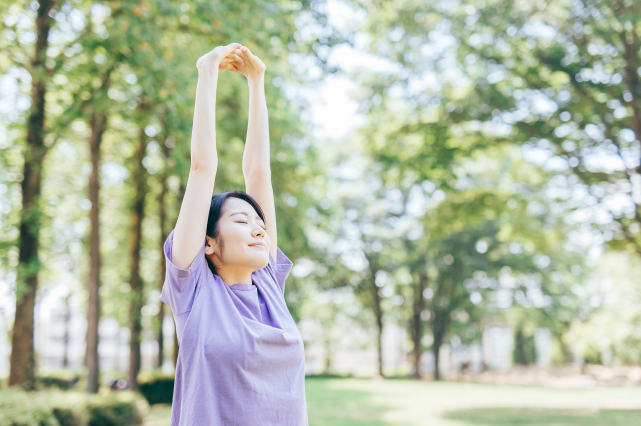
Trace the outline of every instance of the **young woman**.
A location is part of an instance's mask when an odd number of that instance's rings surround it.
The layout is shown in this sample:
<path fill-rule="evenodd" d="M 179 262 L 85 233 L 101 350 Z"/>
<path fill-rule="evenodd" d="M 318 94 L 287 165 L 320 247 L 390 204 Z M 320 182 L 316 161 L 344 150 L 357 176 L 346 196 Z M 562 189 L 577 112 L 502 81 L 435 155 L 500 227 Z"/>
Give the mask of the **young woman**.
<path fill-rule="evenodd" d="M 167 272 L 160 299 L 173 310 L 180 349 L 176 369 L 171 426 L 256 426 L 261 425 L 308 426 L 304 379 L 304 351 L 302 338 L 284 300 L 284 282 L 293 264 L 277 245 L 275 209 L 271 181 L 268 119 L 264 88 L 265 64 L 245 46 L 233 43 L 217 47 L 197 60 L 198 78 L 191 146 L 191 167 L 185 194 L 176 225 L 164 244 Z M 249 86 L 249 118 L 247 138 L 242 161 L 246 190 L 212 194 L 218 164 L 215 133 L 215 109 L 218 72 L 226 69 L 246 75 Z"/>

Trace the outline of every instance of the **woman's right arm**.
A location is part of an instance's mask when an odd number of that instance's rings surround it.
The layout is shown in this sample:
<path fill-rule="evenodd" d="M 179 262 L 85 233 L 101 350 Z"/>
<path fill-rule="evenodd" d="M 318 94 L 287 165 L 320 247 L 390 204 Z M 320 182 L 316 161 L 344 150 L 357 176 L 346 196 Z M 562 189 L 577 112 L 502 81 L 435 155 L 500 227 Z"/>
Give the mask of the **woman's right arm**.
<path fill-rule="evenodd" d="M 225 46 L 220 46 L 200 58 L 197 63 L 197 67 L 199 75 L 197 85 L 191 144 L 191 165 L 185 193 L 175 228 L 172 249 L 172 261 L 178 268 L 188 269 L 202 246 L 205 238 L 207 222 L 218 162 L 216 147 L 216 134 L 215 130 L 216 118 L 215 112 L 217 81 L 220 62 L 228 55 L 241 46 L 238 42 Z"/>

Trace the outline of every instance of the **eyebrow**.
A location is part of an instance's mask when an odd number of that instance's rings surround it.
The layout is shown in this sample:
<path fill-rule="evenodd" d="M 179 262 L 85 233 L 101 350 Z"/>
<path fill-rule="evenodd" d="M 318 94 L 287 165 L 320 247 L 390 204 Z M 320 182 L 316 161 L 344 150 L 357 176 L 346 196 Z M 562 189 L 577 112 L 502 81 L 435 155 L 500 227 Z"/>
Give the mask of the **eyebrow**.
<path fill-rule="evenodd" d="M 229 217 L 230 217 L 237 214 L 242 214 L 248 217 L 249 217 L 249 214 L 245 212 L 239 211 L 238 211 L 229 215 Z M 259 216 L 256 216 L 256 218 L 264 222 Z"/>

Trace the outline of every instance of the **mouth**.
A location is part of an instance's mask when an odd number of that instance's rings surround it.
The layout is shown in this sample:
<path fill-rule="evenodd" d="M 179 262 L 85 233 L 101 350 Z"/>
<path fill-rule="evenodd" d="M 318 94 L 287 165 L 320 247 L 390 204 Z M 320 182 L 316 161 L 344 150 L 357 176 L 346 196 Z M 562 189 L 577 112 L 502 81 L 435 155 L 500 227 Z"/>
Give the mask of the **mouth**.
<path fill-rule="evenodd" d="M 263 249 L 265 249 L 265 245 L 261 243 L 257 243 L 249 245 L 251 247 L 255 247 Z"/>

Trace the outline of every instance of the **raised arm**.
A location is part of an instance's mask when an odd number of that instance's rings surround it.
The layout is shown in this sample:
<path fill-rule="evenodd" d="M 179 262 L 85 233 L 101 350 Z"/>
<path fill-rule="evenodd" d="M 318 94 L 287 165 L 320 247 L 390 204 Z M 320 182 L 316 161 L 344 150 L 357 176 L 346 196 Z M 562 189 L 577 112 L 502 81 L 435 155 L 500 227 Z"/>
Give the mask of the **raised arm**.
<path fill-rule="evenodd" d="M 214 185 L 218 162 L 216 146 L 216 134 L 215 130 L 216 116 L 215 112 L 217 81 L 220 65 L 223 59 L 241 45 L 237 43 L 233 43 L 226 46 L 219 46 L 201 57 L 197 62 L 198 76 L 191 142 L 191 164 L 188 181 L 174 232 L 172 251 L 172 261 L 178 268 L 188 269 L 202 245 L 205 238 L 209 209 Z"/>
<path fill-rule="evenodd" d="M 249 111 L 247 136 L 242 161 L 242 166 L 246 187 L 246 192 L 259 203 L 265 215 L 267 232 L 271 241 L 270 250 L 274 259 L 277 259 L 277 236 L 276 217 L 273 190 L 271 180 L 270 155 L 270 147 L 268 117 L 264 86 L 265 64 L 246 47 L 244 45 L 241 49 L 244 66 L 239 66 L 238 70 L 247 77 L 249 86 Z"/>

